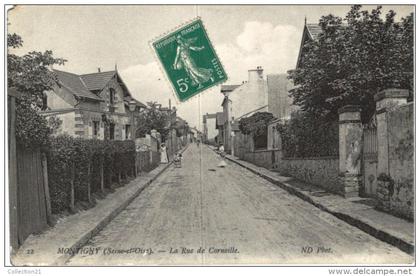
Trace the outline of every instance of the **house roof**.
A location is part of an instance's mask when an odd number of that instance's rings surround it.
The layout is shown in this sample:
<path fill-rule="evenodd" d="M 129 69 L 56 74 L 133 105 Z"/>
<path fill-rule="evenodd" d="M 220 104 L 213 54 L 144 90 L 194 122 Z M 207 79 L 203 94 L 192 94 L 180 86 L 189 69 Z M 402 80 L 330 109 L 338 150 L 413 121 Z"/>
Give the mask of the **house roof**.
<path fill-rule="evenodd" d="M 80 76 L 83 80 L 86 86 L 89 90 L 102 90 L 114 75 L 118 72 L 114 70 L 114 71 L 101 72 L 86 74 Z"/>
<path fill-rule="evenodd" d="M 78 97 L 87 98 L 89 99 L 102 101 L 102 99 L 98 96 L 88 90 L 83 81 L 78 75 L 71 73 L 57 70 L 53 69 L 53 71 L 56 75 L 59 81 L 59 84 L 72 94 Z"/>
<path fill-rule="evenodd" d="M 251 116 L 255 113 L 259 111 L 264 109 L 264 108 L 268 107 L 268 105 L 264 105 L 264 106 L 258 108 L 244 114 L 235 119 L 235 121 L 239 121 L 241 118 L 245 118 Z"/>
<path fill-rule="evenodd" d="M 312 40 L 317 40 L 322 32 L 322 27 L 317 24 L 312 24 L 314 23 L 307 24 L 305 19 L 305 23 L 302 36 L 301 43 L 299 51 L 298 59 L 297 61 L 296 68 L 299 67 L 301 59 L 303 46 L 304 46 L 307 41 L 309 40 L 314 41 Z M 340 27 L 343 28 L 343 29 L 347 27 L 347 24 L 342 23 L 344 24 Z"/>
<path fill-rule="evenodd" d="M 296 68 L 300 67 L 301 60 L 303 53 L 303 48 L 305 44 L 308 40 L 312 40 L 312 41 L 318 38 L 318 35 L 322 32 L 322 28 L 319 25 L 315 24 L 306 24 L 306 20 L 305 18 L 305 23 L 302 34 L 301 42 L 299 50 L 298 59 L 297 58 Z"/>
<path fill-rule="evenodd" d="M 130 96 L 125 96 L 124 99 L 125 103 L 128 105 L 131 100 L 134 100 L 136 103 L 136 105 L 144 108 L 147 108 L 147 106 L 141 102 L 137 100 Z"/>
<path fill-rule="evenodd" d="M 228 92 L 232 91 L 241 85 L 222 85 L 221 88 L 221 92 Z"/>
<path fill-rule="evenodd" d="M 317 38 L 321 32 L 322 34 L 322 28 L 317 24 L 307 24 L 305 25 L 312 40 L 317 39 Z"/>
<path fill-rule="evenodd" d="M 119 75 L 117 71 L 102 72 L 80 75 L 53 69 L 57 76 L 60 84 L 67 90 L 74 95 L 80 97 L 96 100 L 102 101 L 104 100 L 93 92 L 95 91 L 102 90 L 111 79 L 115 75 L 117 75 L 119 83 L 124 89 L 124 101 L 127 103 L 133 99 L 137 104 L 137 106 L 146 107 L 146 105 L 132 97 L 126 86 Z"/>

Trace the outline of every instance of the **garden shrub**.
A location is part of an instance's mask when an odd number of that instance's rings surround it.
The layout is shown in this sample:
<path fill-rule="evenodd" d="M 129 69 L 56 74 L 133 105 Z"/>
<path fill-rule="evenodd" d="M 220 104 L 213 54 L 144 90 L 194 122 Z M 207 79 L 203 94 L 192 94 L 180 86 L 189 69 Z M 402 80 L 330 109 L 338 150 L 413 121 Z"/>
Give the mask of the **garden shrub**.
<path fill-rule="evenodd" d="M 47 154 L 48 158 L 48 172 L 49 186 L 51 202 L 51 206 L 53 213 L 59 213 L 67 209 L 70 204 L 71 185 L 73 161 L 73 146 L 74 138 L 64 135 L 59 137 L 54 137 L 50 139 L 50 149 Z"/>
<path fill-rule="evenodd" d="M 92 139 L 93 140 L 89 140 L 91 151 L 91 166 L 90 175 L 91 191 L 92 193 L 96 193 L 101 191 L 101 166 L 104 167 L 104 144 L 102 140 Z M 103 168 L 103 172 L 105 173 L 105 171 Z M 105 181 L 105 176 L 104 179 Z"/>
<path fill-rule="evenodd" d="M 305 111 L 295 111 L 292 115 L 290 120 L 277 125 L 277 130 L 279 131 L 281 139 L 282 149 L 284 157 L 298 157 L 302 158 L 307 157 L 338 156 L 339 139 L 338 120 L 326 119 L 322 117 L 318 117 Z"/>
<path fill-rule="evenodd" d="M 91 161 L 91 148 L 88 141 L 81 138 L 75 138 L 73 141 L 74 180 L 75 198 L 76 201 L 89 201 L 90 191 L 90 177 L 89 172 Z"/>

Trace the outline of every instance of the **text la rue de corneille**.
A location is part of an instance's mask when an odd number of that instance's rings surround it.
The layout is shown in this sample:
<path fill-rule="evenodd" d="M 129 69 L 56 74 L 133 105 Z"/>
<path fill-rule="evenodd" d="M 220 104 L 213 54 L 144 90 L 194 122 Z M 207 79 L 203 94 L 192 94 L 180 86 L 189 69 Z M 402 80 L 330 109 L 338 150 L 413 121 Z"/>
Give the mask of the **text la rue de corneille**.
<path fill-rule="evenodd" d="M 202 254 L 206 253 L 211 254 L 239 254 L 239 251 L 236 247 L 232 246 L 231 247 L 223 248 L 212 247 L 206 248 L 202 247 L 196 248 L 181 247 L 177 248 L 170 248 L 166 250 L 156 250 L 149 248 L 136 247 L 124 249 L 119 249 L 108 247 L 95 247 L 71 248 L 60 248 L 57 250 L 57 254 L 70 255 L 114 255 L 129 254 L 150 255 L 158 253 L 179 254 L 185 255 L 190 254 Z"/>

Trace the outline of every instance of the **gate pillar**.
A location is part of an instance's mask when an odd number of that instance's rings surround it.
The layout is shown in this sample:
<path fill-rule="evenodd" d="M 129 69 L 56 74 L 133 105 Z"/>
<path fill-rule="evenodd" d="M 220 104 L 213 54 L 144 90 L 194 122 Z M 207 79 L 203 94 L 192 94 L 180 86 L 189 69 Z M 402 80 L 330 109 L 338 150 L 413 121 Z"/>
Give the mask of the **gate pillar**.
<path fill-rule="evenodd" d="M 348 105 L 338 109 L 339 117 L 339 186 L 340 184 L 339 190 L 344 197 L 354 197 L 359 195 L 359 190 L 361 187 L 361 174 L 360 176 L 361 161 L 362 135 L 363 133 L 361 121 L 361 110 L 359 106 Z"/>
<path fill-rule="evenodd" d="M 401 105 L 406 104 L 409 93 L 407 89 L 394 89 L 386 89 L 376 94 L 374 98 L 376 103 L 376 114 L 377 130 L 378 150 L 377 157 L 378 155 L 377 174 L 377 197 L 379 200 L 379 204 L 377 207 L 386 211 L 390 209 L 390 194 L 389 192 L 391 183 L 389 173 L 389 164 L 388 141 L 388 127 L 387 112 Z"/>
<path fill-rule="evenodd" d="M 378 145 L 378 175 L 382 173 L 387 174 L 389 173 L 388 162 L 388 142 L 387 131 L 388 133 L 387 123 L 386 112 L 400 105 L 407 103 L 407 99 L 409 95 L 408 90 L 402 89 L 386 89 L 376 94 L 374 98 L 376 103 L 376 119 L 377 123 Z"/>

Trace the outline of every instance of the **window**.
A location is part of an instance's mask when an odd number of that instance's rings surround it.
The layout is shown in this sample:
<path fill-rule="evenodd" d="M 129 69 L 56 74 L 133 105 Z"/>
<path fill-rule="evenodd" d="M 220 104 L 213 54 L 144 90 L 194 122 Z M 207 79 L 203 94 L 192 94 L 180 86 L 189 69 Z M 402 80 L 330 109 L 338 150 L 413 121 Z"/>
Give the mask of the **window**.
<path fill-rule="evenodd" d="M 131 138 L 131 125 L 127 124 L 126 126 L 125 124 L 125 138 L 126 140 Z"/>
<path fill-rule="evenodd" d="M 109 91 L 109 97 L 110 105 L 113 105 L 115 102 L 115 90 L 112 88 L 110 88 Z"/>
<path fill-rule="evenodd" d="M 115 139 L 114 135 L 115 129 L 115 125 L 114 123 L 110 123 L 109 126 L 110 140 L 114 140 Z"/>
<path fill-rule="evenodd" d="M 93 134 L 93 137 L 98 137 L 99 133 L 99 129 L 100 123 L 99 121 L 93 121 L 93 127 L 92 125 L 93 131 L 92 130 Z"/>

